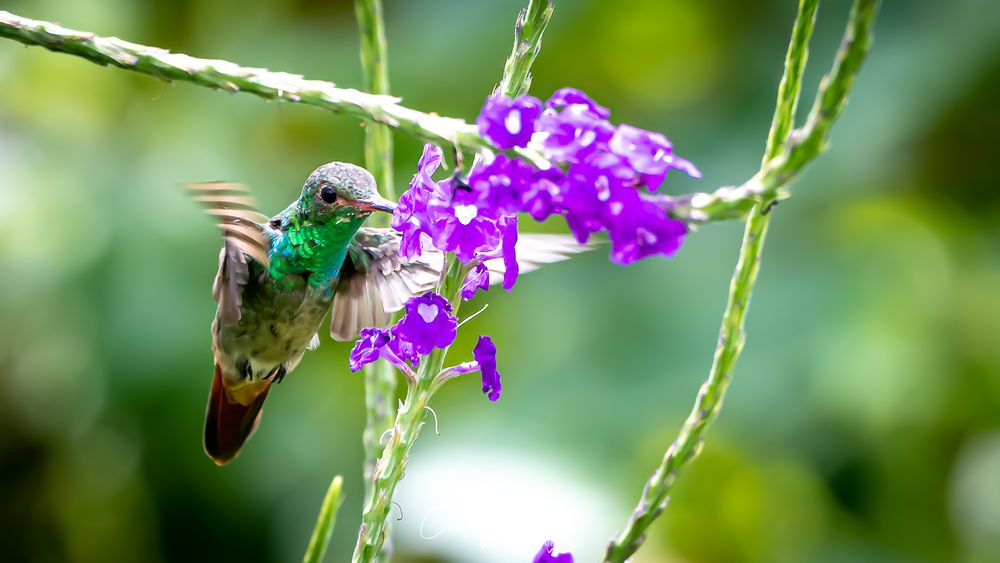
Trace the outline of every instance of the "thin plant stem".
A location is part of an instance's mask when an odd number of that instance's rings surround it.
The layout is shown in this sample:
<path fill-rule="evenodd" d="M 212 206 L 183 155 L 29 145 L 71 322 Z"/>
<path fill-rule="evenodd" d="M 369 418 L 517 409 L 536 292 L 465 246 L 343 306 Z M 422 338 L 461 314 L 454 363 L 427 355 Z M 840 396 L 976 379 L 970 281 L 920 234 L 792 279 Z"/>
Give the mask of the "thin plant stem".
<path fill-rule="evenodd" d="M 341 494 L 343 479 L 338 475 L 332 479 L 325 496 L 316 523 L 303 559 L 303 563 L 321 563 L 324 559 L 335 524 L 337 513 L 344 500 Z"/>
<path fill-rule="evenodd" d="M 808 45 L 815 23 L 816 13 L 820 0 L 800 0 L 797 16 L 793 25 L 792 35 L 786 55 L 783 74 L 778 87 L 778 94 L 773 117 L 766 144 L 762 167 L 780 153 L 788 136 L 793 128 L 802 86 L 802 78 L 808 58 Z"/>
<path fill-rule="evenodd" d="M 360 56 L 366 89 L 375 95 L 389 95 L 388 55 L 382 4 L 381 0 L 355 0 L 355 9 L 361 37 Z M 397 197 L 393 176 L 393 142 L 391 128 L 384 124 L 370 123 L 366 126 L 365 145 L 365 160 L 367 169 L 373 174 L 383 195 L 393 200 Z M 383 224 L 373 223 L 377 226 L 388 226 L 388 215 L 375 218 Z"/>
<path fill-rule="evenodd" d="M 379 560 L 388 534 L 387 521 L 396 487 L 403 476 L 410 451 L 421 431 L 431 398 L 440 386 L 437 376 L 442 370 L 448 349 L 435 349 L 420 363 L 415 383 L 408 386 L 406 397 L 400 404 L 386 444 L 375 466 L 352 562 L 365 563 Z M 453 255 L 449 255 L 437 291 L 451 302 L 456 315 L 460 305 L 459 292 L 467 270 Z"/>
<path fill-rule="evenodd" d="M 354 563 L 366 563 L 379 560 L 388 535 L 387 522 L 395 489 L 404 473 L 410 450 L 418 437 L 423 425 L 433 395 L 444 380 L 438 377 L 443 367 L 447 350 L 435 349 L 419 366 L 415 383 L 408 386 L 406 395 L 397 412 L 388 441 L 375 465 L 353 559 Z M 541 2 L 537 0 L 529 0 L 529 6 L 520 12 L 516 22 L 514 47 L 505 67 L 499 90 L 510 96 L 517 96 L 527 91 L 530 80 L 530 67 L 540 48 L 542 34 L 553 10 L 552 1 Z M 470 268 L 460 263 L 453 255 L 448 255 L 436 291 L 451 302 L 455 316 L 461 304 L 460 288 Z"/>
<path fill-rule="evenodd" d="M 706 427 L 718 414 L 736 362 L 745 343 L 745 319 L 750 297 L 759 271 L 761 254 L 773 205 L 784 187 L 801 168 L 821 152 L 831 125 L 843 108 L 850 88 L 870 45 L 870 35 L 879 0 L 855 0 L 846 32 L 831 73 L 823 79 L 812 113 L 802 131 L 793 131 L 792 126 L 818 0 L 801 0 L 794 26 L 762 167 L 760 184 L 773 187 L 773 191 L 762 191 L 750 210 L 737 265 L 732 279 L 717 346 L 709 376 L 700 389 L 693 408 L 679 434 L 666 451 L 660 464 L 647 482 L 637 506 L 625 528 L 609 544 L 605 556 L 607 563 L 623 563 L 642 546 L 647 528 L 664 510 L 679 472 L 700 452 Z"/>
<path fill-rule="evenodd" d="M 740 186 L 719 188 L 710 193 L 696 193 L 662 200 L 669 213 L 676 218 L 695 223 L 742 218 L 758 200 L 787 198 L 787 187 L 807 165 L 825 150 L 831 127 L 841 114 L 846 104 L 848 94 L 872 42 L 871 30 L 879 5 L 879 0 L 854 1 L 848 25 L 830 73 L 822 79 L 814 103 L 803 127 L 793 130 L 783 140 L 780 128 L 773 127 L 770 135 L 778 144 L 771 159 L 766 158 L 772 147 L 770 139 L 764 167 Z"/>
<path fill-rule="evenodd" d="M 552 0 L 529 0 L 527 7 L 520 12 L 516 20 L 514 43 L 511 54 L 506 61 L 501 81 L 497 87 L 497 92 L 511 98 L 524 94 L 529 90 L 532 77 L 530 71 L 531 67 L 541 48 L 541 39 L 551 17 L 554 7 Z"/>
<path fill-rule="evenodd" d="M 364 369 L 365 383 L 366 421 L 363 436 L 365 456 L 363 477 L 366 484 L 366 495 L 371 485 L 375 464 L 382 450 L 381 437 L 391 427 L 395 417 L 397 376 L 394 367 L 383 359 L 368 365 Z M 355 8 L 361 39 L 360 57 L 366 89 L 374 94 L 389 95 L 388 54 L 382 4 L 381 0 L 355 0 Z M 371 122 L 366 125 L 364 150 L 366 166 L 373 175 L 383 196 L 393 200 L 397 197 L 393 174 L 393 146 L 392 129 L 384 124 Z M 378 560 L 387 561 L 391 555 L 392 544 L 387 536 Z M 389 225 L 388 217 L 380 215 L 372 225 L 385 227 Z M 391 317 L 394 322 L 398 314 Z M 387 526 L 385 534 L 390 534 Z"/>
<path fill-rule="evenodd" d="M 364 368 L 366 387 L 366 423 L 363 435 L 365 450 L 364 478 L 367 484 L 370 480 L 375 463 L 381 450 L 380 438 L 391 426 L 395 413 L 394 404 L 396 385 L 396 377 L 392 365 L 382 360 Z M 355 0 L 355 8 L 361 39 L 360 57 L 366 89 L 375 94 L 388 95 L 390 91 L 388 72 L 388 57 L 382 4 L 381 0 Z M 372 173 L 383 196 L 394 200 L 397 196 L 393 179 L 393 147 L 391 129 L 386 124 L 370 123 L 366 126 L 364 151 L 366 167 Z M 388 216 L 372 217 L 374 226 L 388 226 Z"/>

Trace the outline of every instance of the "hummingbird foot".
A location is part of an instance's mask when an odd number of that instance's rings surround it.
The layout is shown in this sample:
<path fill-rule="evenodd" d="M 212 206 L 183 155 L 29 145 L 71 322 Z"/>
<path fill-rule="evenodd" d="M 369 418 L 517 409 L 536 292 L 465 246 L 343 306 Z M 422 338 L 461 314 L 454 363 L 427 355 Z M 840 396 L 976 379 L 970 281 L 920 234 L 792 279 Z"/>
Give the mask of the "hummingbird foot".
<path fill-rule="evenodd" d="M 284 365 L 281 365 L 276 368 L 265 377 L 264 376 L 264 380 L 270 380 L 274 383 L 280 383 L 284 378 L 287 372 L 287 370 Z"/>

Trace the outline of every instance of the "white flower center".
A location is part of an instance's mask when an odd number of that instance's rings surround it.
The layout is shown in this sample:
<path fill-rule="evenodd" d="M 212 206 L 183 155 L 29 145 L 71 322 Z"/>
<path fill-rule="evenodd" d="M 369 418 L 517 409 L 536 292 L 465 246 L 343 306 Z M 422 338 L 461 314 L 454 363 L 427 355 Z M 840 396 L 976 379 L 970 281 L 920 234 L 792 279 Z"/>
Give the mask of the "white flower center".
<path fill-rule="evenodd" d="M 417 313 L 426 323 L 430 323 L 438 316 L 439 308 L 436 304 L 430 304 L 420 303 L 417 307 Z"/>
<path fill-rule="evenodd" d="M 462 225 L 468 225 L 478 214 L 478 208 L 474 205 L 457 205 L 454 209 L 455 216 Z"/>
<path fill-rule="evenodd" d="M 622 202 L 615 201 L 610 204 L 609 208 L 612 214 L 616 216 L 622 212 L 624 205 Z"/>
<path fill-rule="evenodd" d="M 521 111 L 517 109 L 514 109 L 509 112 L 504 121 L 505 126 L 509 133 L 516 135 L 522 130 L 522 120 Z"/>
<path fill-rule="evenodd" d="M 644 243 L 651 245 L 656 243 L 658 239 L 655 234 L 643 228 L 637 229 L 637 233 Z"/>
<path fill-rule="evenodd" d="M 598 200 L 604 202 L 602 201 L 607 201 L 610 197 L 610 183 L 607 176 L 602 175 L 597 178 L 595 185 L 597 192 Z"/>

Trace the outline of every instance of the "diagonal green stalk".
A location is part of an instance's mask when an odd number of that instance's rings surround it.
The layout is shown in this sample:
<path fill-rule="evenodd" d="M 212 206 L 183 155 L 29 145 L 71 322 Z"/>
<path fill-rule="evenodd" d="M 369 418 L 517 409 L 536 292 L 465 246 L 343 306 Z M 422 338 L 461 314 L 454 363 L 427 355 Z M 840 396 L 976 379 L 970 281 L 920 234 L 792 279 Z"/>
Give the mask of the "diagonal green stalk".
<path fill-rule="evenodd" d="M 266 99 L 306 104 L 399 129 L 424 140 L 446 146 L 454 145 L 470 150 L 491 149 L 492 145 L 479 135 L 475 126 L 461 120 L 418 111 L 400 105 L 398 98 L 338 87 L 334 83 L 307 79 L 293 74 L 240 66 L 225 60 L 195 58 L 188 55 L 82 31 L 72 30 L 50 22 L 25 18 L 0 10 L 0 35 L 27 45 L 37 45 L 53 51 L 75 55 L 99 64 L 112 66 L 154 76 L 168 81 L 177 80 L 226 91 L 250 93 Z"/>
<path fill-rule="evenodd" d="M 336 519 L 336 515 L 343 502 L 341 494 L 343 479 L 338 475 L 332 479 L 322 503 L 319 515 L 303 559 L 303 563 L 321 563 L 325 556 Z"/>
<path fill-rule="evenodd" d="M 698 223 L 741 218 L 760 200 L 779 200 L 786 197 L 785 187 L 795 179 L 802 169 L 825 149 L 830 129 L 842 112 L 850 89 L 871 44 L 871 30 L 879 4 L 878 0 L 853 3 L 850 20 L 830 73 L 823 78 L 812 108 L 804 126 L 789 133 L 784 127 L 791 127 L 792 111 L 787 123 L 771 129 L 765 157 L 765 164 L 759 172 L 740 186 L 720 188 L 710 193 L 697 193 L 667 199 L 666 204 L 672 216 L 690 223 Z"/>
<path fill-rule="evenodd" d="M 382 360 L 364 367 L 365 384 L 366 420 L 363 436 L 365 455 L 363 474 L 367 489 L 370 485 L 376 462 L 382 450 L 381 437 L 392 425 L 395 415 L 395 405 L 397 376 L 393 367 L 389 362 Z M 355 8 L 361 39 L 360 58 L 367 90 L 377 95 L 388 95 L 390 91 L 388 71 L 388 54 L 382 4 L 381 0 L 355 0 Z M 393 200 L 397 197 L 393 176 L 393 143 L 391 127 L 375 122 L 366 124 L 364 148 L 366 167 L 373 174 L 383 196 Z M 380 560 L 388 560 L 391 553 L 391 542 L 386 538 L 385 548 L 380 555 Z M 374 226 L 389 226 L 388 215 L 375 218 Z"/>
<path fill-rule="evenodd" d="M 819 0 L 801 0 L 793 27 L 792 35 L 786 55 L 783 74 L 779 84 L 776 104 L 762 162 L 762 167 L 780 153 L 788 136 L 793 128 L 802 85 L 802 78 L 808 57 L 808 45 L 815 23 L 815 18 Z"/>
<path fill-rule="evenodd" d="M 353 563 L 366 563 L 380 560 L 388 535 L 387 520 L 395 490 L 404 473 L 409 453 L 421 430 L 432 397 L 442 383 L 437 376 L 441 372 L 448 349 L 436 349 L 419 365 L 416 381 L 409 383 L 406 396 L 400 406 L 390 430 L 388 441 L 375 465 L 353 559 Z M 504 70 L 500 91 L 511 97 L 526 93 L 530 80 L 530 67 L 540 49 L 541 37 L 552 12 L 552 2 L 546 0 L 544 10 L 538 0 L 529 0 L 529 6 L 520 12 L 515 27 L 515 44 Z M 452 303 L 453 313 L 457 315 L 461 303 L 460 289 L 469 269 L 449 253 L 436 291 Z"/>
<path fill-rule="evenodd" d="M 624 530 L 610 542 L 604 560 L 610 563 L 624 562 L 642 546 L 647 528 L 664 510 L 679 472 L 699 453 L 707 426 L 718 414 L 736 362 L 745 342 L 744 324 L 750 297 L 759 271 L 761 254 L 770 216 L 769 211 L 786 186 L 802 168 L 822 151 L 830 128 L 842 111 L 850 88 L 870 45 L 871 30 L 879 0 L 855 0 L 846 32 L 831 73 L 823 79 L 815 104 L 805 127 L 799 131 L 792 130 L 801 84 L 801 78 L 808 52 L 808 42 L 813 26 L 818 0 L 801 0 L 793 29 L 761 171 L 753 178 L 763 188 L 758 191 L 747 222 L 737 265 L 732 279 L 717 346 L 709 376 L 700 389 L 693 408 L 677 437 L 668 448 L 660 464 L 647 482 L 637 506 Z"/>
<path fill-rule="evenodd" d="M 229 91 L 249 93 L 270 100 L 305 104 L 395 128 L 422 140 L 467 151 L 492 150 L 492 145 L 478 134 L 476 126 L 461 120 L 418 111 L 400 105 L 398 98 L 336 87 L 333 83 L 308 79 L 292 74 L 242 66 L 225 60 L 205 59 L 66 28 L 50 22 L 25 18 L 0 10 L 0 35 L 28 45 L 41 46 L 53 51 L 74 55 L 102 65 L 110 65 L 167 80 L 185 81 L 196 85 Z M 708 193 L 694 193 L 675 197 L 663 196 L 659 199 L 672 217 L 693 224 L 745 218 L 758 198 L 780 196 L 780 187 L 794 176 L 808 158 L 803 158 L 817 148 L 806 146 L 786 159 L 775 159 L 771 167 L 738 186 L 725 186 Z M 527 63 L 535 57 L 551 4 L 533 0 L 527 9 L 523 31 L 516 35 L 515 46 L 498 91 L 511 95 L 524 92 L 530 79 Z M 543 156 L 531 149 L 513 149 L 510 153 L 536 165 L 545 164 Z M 825 122 L 833 122 L 826 115 L 819 118 L 809 129 L 817 134 L 810 141 L 823 138 Z M 846 84 L 834 84 L 829 92 L 834 93 Z"/>

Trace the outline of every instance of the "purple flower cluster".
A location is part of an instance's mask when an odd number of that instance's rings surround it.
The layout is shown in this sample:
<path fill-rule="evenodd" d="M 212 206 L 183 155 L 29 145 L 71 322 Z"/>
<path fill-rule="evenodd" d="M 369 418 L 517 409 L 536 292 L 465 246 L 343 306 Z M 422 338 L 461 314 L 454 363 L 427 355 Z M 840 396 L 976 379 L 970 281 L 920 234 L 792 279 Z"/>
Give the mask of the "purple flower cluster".
<path fill-rule="evenodd" d="M 499 95 L 488 98 L 477 120 L 479 131 L 501 150 L 532 145 L 555 165 L 542 170 L 501 153 L 478 161 L 464 181 L 457 175 L 437 182 L 432 177 L 441 164 L 441 149 L 426 144 L 409 190 L 401 197 L 391 225 L 403 234 L 401 253 L 411 259 L 430 246 L 454 254 L 464 263 L 503 257 L 507 271 L 502 287 L 510 291 L 517 279 L 515 250 L 518 213 L 526 213 L 539 222 L 554 214 L 563 216 L 576 239 L 584 244 L 594 232 L 608 231 L 611 242 L 611 260 L 623 265 L 653 255 L 672 256 L 687 235 L 685 223 L 669 218 L 663 208 L 640 191 L 654 192 L 661 186 L 669 170 L 676 169 L 696 178 L 701 175 L 690 162 L 674 154 L 671 143 L 663 135 L 624 124 L 615 126 L 607 120 L 611 112 L 577 89 L 565 88 L 554 93 L 545 104 L 529 95 L 511 99 Z M 467 298 L 487 285 L 482 268 L 472 272 L 466 286 Z"/>
<path fill-rule="evenodd" d="M 553 554 L 554 546 L 553 541 L 546 541 L 539 552 L 535 556 L 532 563 L 573 563 L 573 556 L 569 553 Z"/>
<path fill-rule="evenodd" d="M 457 335 L 458 320 L 452 313 L 452 306 L 445 298 L 433 291 L 412 298 L 406 303 L 404 316 L 393 326 L 388 329 L 371 327 L 363 329 L 350 354 L 349 364 L 352 372 L 356 372 L 380 358 L 385 359 L 408 375 L 419 364 L 421 356 L 427 356 L 434 348 L 445 349 L 453 343 Z M 501 391 L 501 384 L 496 362 L 496 348 L 489 337 L 481 336 L 473 350 L 474 362 L 464 366 L 458 373 L 481 371 L 483 393 L 487 395 L 490 401 L 498 401 Z"/>
<path fill-rule="evenodd" d="M 401 197 L 391 222 L 391 226 L 402 233 L 400 252 L 403 257 L 409 259 L 417 257 L 430 246 L 445 252 L 453 252 L 464 264 L 497 258 L 503 258 L 506 270 L 502 286 L 509 291 L 516 281 L 518 270 L 514 248 L 517 238 L 517 213 L 504 207 L 483 204 L 479 199 L 476 190 L 456 176 L 437 182 L 431 177 L 440 166 L 442 157 L 441 148 L 427 143 L 418 164 L 418 170 L 408 189 Z M 483 282 L 483 268 L 474 272 L 483 287 L 488 287 L 488 278 Z M 482 179 L 482 172 L 489 166 L 475 168 L 481 173 L 475 178 Z M 506 177 L 498 177 L 496 181 L 504 181 Z"/>
<path fill-rule="evenodd" d="M 456 339 L 458 322 L 456 317 L 452 314 L 452 305 L 444 298 L 435 292 L 429 292 L 412 298 L 405 304 L 405 313 L 396 324 L 388 329 L 382 329 L 371 327 L 363 329 L 358 340 L 351 352 L 349 360 L 351 371 L 357 372 L 365 365 L 373 362 L 381 357 L 405 371 L 418 364 L 421 356 L 429 354 L 434 348 L 446 348 Z"/>
<path fill-rule="evenodd" d="M 576 239 L 584 244 L 592 233 L 603 230 L 609 232 L 612 260 L 620 264 L 628 264 L 651 255 L 672 256 L 682 243 L 686 232 L 685 223 L 669 218 L 664 210 L 641 194 L 639 188 L 654 192 L 661 186 L 669 170 L 676 169 L 696 178 L 701 176 L 693 164 L 673 153 L 671 144 L 663 135 L 624 124 L 614 126 L 607 119 L 611 112 L 579 90 L 564 88 L 554 93 L 541 112 L 535 111 L 542 103 L 529 95 L 512 99 L 494 96 L 487 100 L 477 121 L 481 133 L 500 149 L 533 145 L 557 166 L 546 170 L 537 170 L 521 161 L 500 154 L 487 164 L 471 171 L 468 182 L 480 207 L 492 207 L 507 213 L 525 212 L 540 222 L 552 214 L 563 215 Z M 538 115 L 534 123 L 525 123 L 525 116 Z"/>

